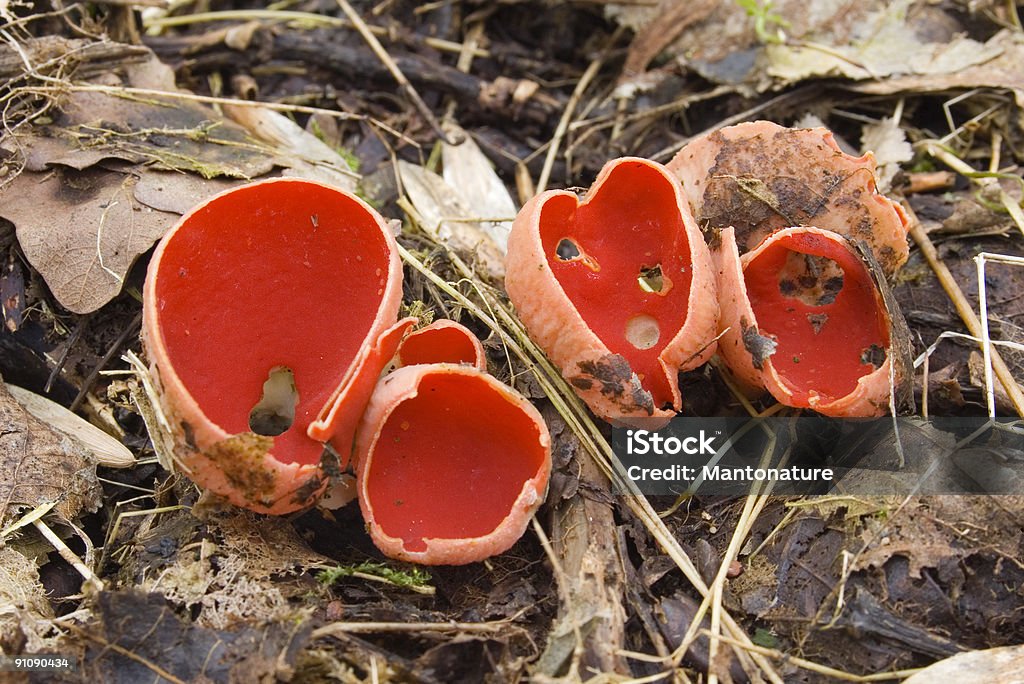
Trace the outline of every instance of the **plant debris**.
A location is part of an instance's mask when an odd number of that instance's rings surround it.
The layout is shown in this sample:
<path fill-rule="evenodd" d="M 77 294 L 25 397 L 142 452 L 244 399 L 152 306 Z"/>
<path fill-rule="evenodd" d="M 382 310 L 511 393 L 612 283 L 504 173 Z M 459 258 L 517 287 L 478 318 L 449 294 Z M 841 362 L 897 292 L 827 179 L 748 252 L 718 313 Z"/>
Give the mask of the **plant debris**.
<path fill-rule="evenodd" d="M 32 673 L 28 681 L 342 681 L 735 681 L 808 684 L 863 680 L 1005 679 L 1021 668 L 1024 496 L 980 496 L 988 487 L 1018 484 L 1024 453 L 986 438 L 958 450 L 959 434 L 934 427 L 945 418 L 1012 417 L 1024 409 L 1024 285 L 1021 190 L 1024 29 L 1014 3 L 746 0 L 727 2 L 373 2 L 199 5 L 145 1 L 139 5 L 0 2 L 0 371 L 4 379 L 74 410 L 133 453 L 126 467 L 110 467 L 0 391 L 0 653 L 77 655 L 78 672 Z M 868 269 L 894 322 L 889 353 L 905 371 L 886 406 L 915 415 L 901 418 L 901 447 L 871 448 L 872 464 L 905 463 L 905 472 L 868 474 L 880 495 L 644 497 L 618 468 L 608 427 L 596 420 L 521 325 L 501 283 L 510 220 L 540 189 L 563 189 L 572 208 L 609 159 L 632 156 L 664 164 L 689 145 L 758 118 L 784 127 L 825 126 L 839 155 L 874 154 L 881 190 L 899 204 L 911 242 L 877 254 L 883 268 Z M 529 397 L 549 427 L 554 468 L 546 501 L 513 547 L 483 563 L 429 569 L 387 560 L 373 545 L 357 506 L 311 507 L 279 518 L 246 512 L 202 493 L 176 471 L 176 456 L 136 332 L 151 247 L 183 214 L 213 195 L 251 179 L 296 175 L 355 193 L 387 218 L 404 274 L 400 312 L 467 328 L 481 347 L 458 355 Z M 755 230 L 820 222 L 823 197 L 862 207 L 870 160 L 830 178 L 802 178 L 815 164 L 768 150 L 756 170 L 715 155 L 712 204 L 688 197 L 709 246 L 719 249 L 724 226 Z M 763 397 L 749 398 L 717 360 L 678 375 L 683 416 L 788 416 L 797 412 Z M 576 383 L 661 411 L 621 354 L 590 360 Z M 790 266 L 779 286 L 798 300 L 826 307 L 843 289 L 812 259 Z M 661 298 L 681 282 L 663 261 L 639 258 L 627 281 L 637 297 Z M 961 496 L 888 496 L 933 451 L 952 454 L 928 477 Z M 271 240 L 226 301 L 288 281 L 281 269 L 262 269 L 285 245 Z M 748 320 L 740 339 L 763 366 L 781 361 L 773 329 Z M 604 251 L 556 236 L 547 254 L 585 268 L 607 263 Z M 837 321 L 815 310 L 795 320 L 820 340 Z M 343 308 L 309 320 L 310 329 L 352 322 Z M 983 260 L 987 335 L 979 322 L 978 256 Z M 344 479 L 345 449 L 325 461 L 330 478 Z M 865 366 L 878 366 L 882 344 L 855 350 Z M 301 292 L 262 313 L 301 309 Z M 642 346 L 651 340 L 643 319 L 629 329 Z M 254 406 L 273 360 L 253 382 Z M 595 316 L 623 297 L 608 297 L 594 305 Z M 227 353 L 226 374 L 247 362 Z M 190 311 L 208 313 L 209 299 L 199 298 Z"/>

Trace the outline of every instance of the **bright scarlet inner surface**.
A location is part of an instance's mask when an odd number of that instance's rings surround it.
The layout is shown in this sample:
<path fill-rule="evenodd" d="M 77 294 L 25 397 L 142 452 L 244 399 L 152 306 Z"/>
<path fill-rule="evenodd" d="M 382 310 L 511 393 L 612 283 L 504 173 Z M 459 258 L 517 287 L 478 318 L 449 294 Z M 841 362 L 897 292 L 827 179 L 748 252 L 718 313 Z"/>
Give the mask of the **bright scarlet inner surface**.
<path fill-rule="evenodd" d="M 866 358 L 885 359 L 881 352 L 889 347 L 889 336 L 885 313 L 870 275 L 861 260 L 841 244 L 820 235 L 797 233 L 775 241 L 746 265 L 744 275 L 748 294 L 761 335 L 772 335 L 779 344 L 770 362 L 797 402 L 806 407 L 812 390 L 825 399 L 837 399 L 855 390 L 859 378 L 873 371 L 877 366 L 865 362 Z M 797 297 L 784 295 L 780 286 L 780 277 L 790 252 L 824 257 L 833 261 L 842 269 L 842 286 L 832 303 L 819 305 L 808 304 Z"/>
<path fill-rule="evenodd" d="M 475 364 L 477 359 L 477 350 L 465 331 L 456 327 L 427 328 L 411 333 L 403 342 L 398 352 L 403 366 L 434 363 L 457 363 Z"/>
<path fill-rule="evenodd" d="M 571 195 L 554 196 L 544 204 L 540 220 L 542 245 L 553 273 L 585 322 L 612 352 L 625 356 L 645 389 L 651 392 L 656 406 L 672 403 L 672 392 L 657 358 L 686 321 L 692 275 L 689 243 L 672 183 L 654 169 L 640 162 L 625 162 L 615 167 L 596 195 L 580 206 Z M 647 291 L 639 284 L 640 275 L 660 265 L 660 291 Z M 581 255 L 567 260 L 557 256 L 558 244 L 564 239 L 572 240 Z"/>
<path fill-rule="evenodd" d="M 508 516 L 525 483 L 535 477 L 544 460 L 537 424 L 517 405 L 506 398 L 480 376 L 439 372 L 425 375 L 420 382 L 417 395 L 400 403 L 391 413 L 377 438 L 369 470 L 363 476 L 376 521 L 388 536 L 402 539 L 406 550 L 414 552 L 426 550 L 424 538 L 462 539 L 480 537 L 490 533 Z"/>
<path fill-rule="evenodd" d="M 389 250 L 378 224 L 361 205 L 339 193 L 315 184 L 283 182 L 251 186 L 210 202 L 178 229 L 163 253 L 156 289 L 162 335 L 174 369 L 206 415 L 230 434 L 248 431 L 248 418 L 271 368 L 282 365 L 293 370 L 299 397 L 293 426 L 275 439 L 274 456 L 284 462 L 317 463 L 324 447 L 306 436 L 307 427 L 338 384 L 360 348 L 376 316 L 388 276 Z"/>

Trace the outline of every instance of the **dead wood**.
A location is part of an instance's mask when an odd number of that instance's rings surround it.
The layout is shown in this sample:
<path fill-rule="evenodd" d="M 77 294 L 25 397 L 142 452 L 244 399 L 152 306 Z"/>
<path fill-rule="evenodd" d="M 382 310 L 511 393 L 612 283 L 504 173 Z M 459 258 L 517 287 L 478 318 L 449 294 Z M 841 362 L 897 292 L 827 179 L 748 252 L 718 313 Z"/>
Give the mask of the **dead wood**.
<path fill-rule="evenodd" d="M 327 32 L 312 31 L 303 33 L 287 32 L 274 35 L 269 45 L 257 40 L 242 54 L 221 44 L 211 45 L 200 37 L 147 38 L 146 43 L 167 62 L 180 62 L 180 54 L 188 54 L 187 68 L 195 75 L 226 69 L 236 71 L 264 63 L 267 59 L 301 62 L 310 67 L 317 67 L 346 80 L 332 85 L 346 90 L 352 82 L 364 87 L 370 84 L 398 91 L 393 76 L 371 49 L 361 45 L 345 44 L 331 38 Z M 528 121 L 537 124 L 547 124 L 562 110 L 561 98 L 539 90 L 534 82 L 500 76 L 490 81 L 445 65 L 430 57 L 409 52 L 391 51 L 393 61 L 414 87 L 423 92 L 436 92 L 456 98 L 460 106 L 494 118 Z"/>
<path fill-rule="evenodd" d="M 145 48 L 113 42 L 72 39 L 51 35 L 28 39 L 20 44 L 21 54 L 8 44 L 0 44 L 0 82 L 9 83 L 18 78 L 33 74 L 73 76 L 84 79 L 120 68 L 126 64 L 141 62 L 147 58 L 148 52 Z M 32 71 L 26 71 L 26 62 L 32 67 Z"/>
<path fill-rule="evenodd" d="M 624 647 L 626 614 L 624 606 L 625 584 L 623 563 L 619 560 L 614 505 L 610 490 L 610 483 L 552 410 L 548 410 L 549 424 L 561 425 L 563 439 L 576 450 L 576 458 L 567 465 L 578 477 L 578 494 L 560 501 L 551 511 L 551 530 L 552 544 L 564 574 L 556 574 L 562 600 L 556 625 L 541 663 L 553 664 L 560 659 L 554 655 L 576 636 L 582 639 L 582 644 L 575 644 L 579 670 L 586 680 L 587 674 L 596 672 L 629 674 L 629 667 L 620 654 Z M 567 648 L 560 653 L 571 655 Z"/>

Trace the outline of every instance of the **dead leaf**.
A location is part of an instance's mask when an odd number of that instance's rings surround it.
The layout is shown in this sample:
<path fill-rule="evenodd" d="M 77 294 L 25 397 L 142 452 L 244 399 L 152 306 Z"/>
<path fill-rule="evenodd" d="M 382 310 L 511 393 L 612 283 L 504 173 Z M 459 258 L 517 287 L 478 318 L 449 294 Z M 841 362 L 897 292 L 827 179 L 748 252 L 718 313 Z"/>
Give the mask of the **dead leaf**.
<path fill-rule="evenodd" d="M 495 244 L 502 254 L 506 254 L 508 238 L 517 209 L 516 205 L 505 184 L 499 177 L 488 159 L 470 136 L 457 125 L 447 123 L 444 128 L 449 137 L 461 138 L 463 142 L 457 146 L 442 142 L 443 179 L 462 199 L 465 205 L 481 219 L 506 219 L 504 220 L 480 220 L 477 225 Z"/>
<path fill-rule="evenodd" d="M 82 171 L 59 167 L 50 174 L 21 174 L 1 194 L 0 215 L 14 223 L 19 243 L 32 266 L 40 273 L 61 305 L 75 313 L 84 314 L 100 308 L 119 293 L 129 269 L 138 256 L 149 249 L 178 218 L 175 214 L 156 211 L 137 202 L 133 191 L 138 180 L 135 176 L 95 168 Z"/>
<path fill-rule="evenodd" d="M 225 119 L 207 105 L 187 99 L 188 93 L 176 87 L 172 70 L 150 53 L 148 60 L 125 66 L 123 79 L 110 72 L 93 80 L 90 85 L 110 88 L 112 92 L 85 90 L 68 93 L 53 123 L 5 138 L 3 148 L 24 155 L 27 169 L 40 171 L 57 164 L 84 170 L 104 159 L 116 159 L 163 168 L 193 172 L 207 178 L 222 176 L 247 179 L 266 174 L 274 168 L 277 161 L 271 152 L 250 139 L 243 128 Z M 168 95 L 120 96 L 114 94 L 121 86 L 169 93 Z"/>
<path fill-rule="evenodd" d="M 256 138 L 268 144 L 280 155 L 279 162 L 290 169 L 282 175 L 305 178 L 326 183 L 350 192 L 355 191 L 359 175 L 350 169 L 346 161 L 332 148 L 285 116 L 272 110 L 259 107 L 224 105 L 224 111 L 229 117 L 247 130 Z"/>
<path fill-rule="evenodd" d="M 891 190 L 893 177 L 899 170 L 900 164 L 912 160 L 914 155 L 913 148 L 907 140 L 905 131 L 901 128 L 893 118 L 885 118 L 876 123 L 867 125 L 863 128 L 861 141 L 862 145 L 861 153 L 873 152 L 876 162 L 876 173 L 878 192 L 885 194 Z"/>
<path fill-rule="evenodd" d="M 919 671 L 909 678 L 904 680 L 903 684 L 929 684 L 948 681 L 960 684 L 988 684 L 992 682 L 999 682 L 1003 684 L 1024 684 L 1024 646 L 1016 645 L 958 654 L 935 663 Z"/>
<path fill-rule="evenodd" d="M 668 46 L 662 38 L 675 32 L 671 23 L 666 24 L 675 2 L 664 0 L 655 7 L 641 7 L 626 3 L 606 5 L 606 15 L 647 37 L 642 43 L 713 82 L 751 87 L 764 91 L 811 78 L 840 76 L 856 80 L 872 79 L 864 87 L 874 92 L 899 92 L 906 87 L 890 85 L 909 75 L 937 82 L 949 77 L 961 82 L 947 87 L 973 87 L 993 84 L 972 80 L 965 82 L 959 75 L 972 70 L 1001 54 L 1002 45 L 993 39 L 983 43 L 961 35 L 967 30 L 955 14 L 937 5 L 906 0 L 890 3 L 879 0 L 784 0 L 717 3 L 706 17 L 686 25 Z M 1019 59 L 1006 62 L 1004 76 L 1020 82 Z"/>
<path fill-rule="evenodd" d="M 424 230 L 460 253 L 482 272 L 495 279 L 504 279 L 504 260 L 503 255 L 490 237 L 481 230 L 473 219 L 478 218 L 465 204 L 456 191 L 440 176 L 417 165 L 398 160 L 397 169 L 405 192 L 419 216 Z"/>
<path fill-rule="evenodd" d="M 139 202 L 155 210 L 183 215 L 194 207 L 216 194 L 243 184 L 245 181 L 221 178 L 207 179 L 192 174 L 170 171 L 143 171 L 133 190 L 133 196 Z"/>
<path fill-rule="evenodd" d="M 54 429 L 70 437 L 91 453 L 96 463 L 107 467 L 120 468 L 133 466 L 136 462 L 134 455 L 123 443 L 57 403 L 23 388 L 8 384 L 8 391 L 28 412 Z"/>
<path fill-rule="evenodd" d="M 308 641 L 311 627 L 307 621 L 284 621 L 265 624 L 258 622 L 240 624 L 229 630 L 214 630 L 197 627 L 177 617 L 161 595 L 127 590 L 118 592 L 101 592 L 97 599 L 100 622 L 89 629 L 90 643 L 82 666 L 86 679 L 122 684 L 154 680 L 154 666 L 181 681 L 228 682 L 250 682 L 275 681 L 290 674 L 300 649 Z"/>
<path fill-rule="evenodd" d="M 95 466 L 82 448 L 66 436 L 54 431 L 47 425 L 33 416 L 13 398 L 0 382 L 0 530 L 23 510 L 57 502 L 53 509 L 63 519 L 74 520 L 82 510 L 95 511 L 100 505 L 101 489 L 95 473 Z"/>
<path fill-rule="evenodd" d="M 948 529 L 921 504 L 906 506 L 899 516 L 886 525 L 882 534 L 866 531 L 863 535 L 871 541 L 867 549 L 857 557 L 852 566 L 853 571 L 871 568 L 881 568 L 894 556 L 902 556 L 908 560 L 908 573 L 911 578 L 920 579 L 922 568 L 937 568 L 946 559 L 960 559 L 971 552 L 959 547 Z"/>
<path fill-rule="evenodd" d="M 1012 90 L 1018 106 L 1024 106 L 1024 71 L 1019 67 L 1024 60 L 1024 34 L 1007 29 L 999 32 L 984 44 L 985 53 L 991 55 L 985 60 L 976 60 L 953 71 L 938 73 L 915 73 L 893 77 L 880 81 L 870 81 L 854 85 L 857 91 L 873 94 L 883 94 L 944 91 L 949 90 L 983 88 L 1004 88 Z"/>
<path fill-rule="evenodd" d="M 845 45 L 820 44 L 815 41 L 792 44 L 769 45 L 766 50 L 769 75 L 785 83 L 797 82 L 813 77 L 841 76 L 855 80 L 871 79 L 876 80 L 902 74 L 953 74 L 972 66 L 983 63 L 999 55 L 999 48 L 960 35 L 946 43 L 923 42 L 906 23 L 907 1 L 893 5 L 865 20 L 864 39 Z"/>

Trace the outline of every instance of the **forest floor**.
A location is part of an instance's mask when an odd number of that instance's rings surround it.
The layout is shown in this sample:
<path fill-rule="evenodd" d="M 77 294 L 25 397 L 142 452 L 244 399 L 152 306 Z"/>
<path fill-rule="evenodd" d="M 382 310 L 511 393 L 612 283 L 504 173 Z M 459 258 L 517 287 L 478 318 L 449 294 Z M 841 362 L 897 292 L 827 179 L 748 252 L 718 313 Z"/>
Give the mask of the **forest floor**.
<path fill-rule="evenodd" d="M 897 681 L 956 653 L 1024 644 L 1024 496 L 978 494 L 837 496 L 645 497 L 620 492 L 608 428 L 559 389 L 528 342 L 510 351 L 517 328 L 492 312 L 511 310 L 502 285 L 502 254 L 478 236 L 508 229 L 517 208 L 542 189 L 588 187 L 607 160 L 632 155 L 664 163 L 699 134 L 758 118 L 798 127 L 825 125 L 849 153 L 875 152 L 881 189 L 906 207 L 911 223 L 911 255 L 889 283 L 909 328 L 917 416 L 1023 416 L 1024 268 L 1021 160 L 1024 156 L 1024 33 L 1014 3 L 820 0 L 661 2 L 587 0 L 294 1 L 274 3 L 142 0 L 72 4 L 0 0 L 0 91 L 4 128 L 0 149 L 0 371 L 5 382 L 50 398 L 86 417 L 114 440 L 89 447 L 63 437 L 48 419 L 28 419 L 15 394 L 0 394 L 0 652 L 77 657 L 77 672 L 12 675 L 33 681 L 174 682 L 590 681 L 771 682 Z M 248 180 L 283 174 L 315 178 L 353 191 L 403 228 L 398 241 L 406 250 L 403 313 L 461 321 L 483 340 L 492 374 L 511 383 L 540 409 L 552 434 L 554 471 L 546 502 L 514 548 L 483 563 L 425 568 L 386 559 L 371 543 L 357 506 L 269 517 L 214 503 L 157 457 L 144 418 L 146 369 L 139 336 L 144 278 L 154 242 L 200 199 Z M 771 398 L 749 403 L 712 362 L 681 376 L 684 416 L 746 416 L 779 412 Z M 984 256 L 988 332 L 978 325 L 977 255 Z M 987 390 L 985 348 L 1001 353 L 1003 369 Z M 996 455 L 1019 470 L 1024 451 Z"/>

